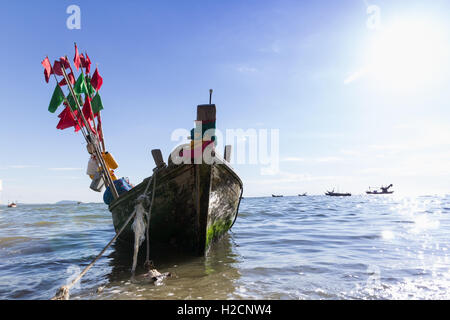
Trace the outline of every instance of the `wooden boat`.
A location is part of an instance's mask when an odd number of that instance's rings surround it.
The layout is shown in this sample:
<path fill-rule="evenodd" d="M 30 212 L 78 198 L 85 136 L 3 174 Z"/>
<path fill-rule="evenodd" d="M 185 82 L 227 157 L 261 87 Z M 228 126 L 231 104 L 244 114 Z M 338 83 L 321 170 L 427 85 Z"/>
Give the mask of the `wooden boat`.
<path fill-rule="evenodd" d="M 380 191 L 376 190 L 370 190 L 370 186 L 368 191 L 366 191 L 366 194 L 376 195 L 379 194 L 392 194 L 395 192 L 393 191 L 389 191 L 390 188 L 393 187 L 393 184 L 388 185 L 390 186 L 384 187 L 380 187 Z"/>
<path fill-rule="evenodd" d="M 342 196 L 346 197 L 347 196 L 351 196 L 351 193 L 340 193 L 332 191 L 328 191 L 324 194 L 328 196 L 333 196 L 337 197 Z"/>
<path fill-rule="evenodd" d="M 203 255 L 207 250 L 212 242 L 218 239 L 230 229 L 236 220 L 243 190 L 243 182 L 228 163 L 229 153 L 222 158 L 215 154 L 213 164 L 175 164 L 172 159 L 173 151 L 166 166 L 161 160 L 154 159 L 159 167 L 156 174 L 155 194 L 151 211 L 149 233 L 150 247 L 160 245 L 167 245 L 197 255 Z M 143 194 L 151 178 L 150 176 L 132 189 L 122 194 L 109 205 L 116 233 L 120 229 L 135 208 L 136 199 Z M 118 239 L 134 244 L 134 234 L 130 223 Z M 203 121 L 201 110 L 209 107 L 213 109 L 215 121 L 215 105 L 198 105 L 197 114 L 197 120 Z M 147 195 L 150 199 L 153 191 L 154 178 L 148 188 Z M 149 210 L 149 203 L 145 209 Z"/>
<path fill-rule="evenodd" d="M 276 195 L 272 194 L 272 197 L 283 197 L 283 195 Z"/>

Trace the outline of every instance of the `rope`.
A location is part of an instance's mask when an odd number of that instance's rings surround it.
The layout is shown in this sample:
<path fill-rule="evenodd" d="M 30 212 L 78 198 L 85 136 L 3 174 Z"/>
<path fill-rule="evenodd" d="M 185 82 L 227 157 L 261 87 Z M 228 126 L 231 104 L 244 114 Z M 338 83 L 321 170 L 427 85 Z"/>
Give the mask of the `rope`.
<path fill-rule="evenodd" d="M 133 224 L 133 230 L 135 234 L 134 251 L 133 257 L 132 274 L 134 274 L 136 268 L 137 262 L 137 258 L 140 246 L 146 237 L 147 251 L 146 260 L 143 267 L 152 267 L 153 265 L 149 258 L 149 233 L 150 219 L 153 202 L 155 193 L 156 185 L 156 175 L 158 171 L 158 168 L 154 168 L 154 173 L 148 182 L 143 194 L 137 199 L 138 203 L 136 206 L 136 213 L 135 220 Z M 148 199 L 147 193 L 153 180 L 153 187 L 152 198 L 150 204 L 149 210 L 150 211 L 146 212 L 143 206 L 143 201 L 148 202 L 149 198 Z M 147 220 L 146 236 L 144 234 L 145 223 L 143 218 L 145 213 Z"/>
<path fill-rule="evenodd" d="M 133 225 L 133 229 L 139 224 L 140 226 L 136 227 L 136 229 L 142 229 L 140 223 L 145 212 L 143 205 L 148 200 L 148 196 L 146 194 L 154 177 L 154 182 L 151 202 L 149 211 L 147 214 L 147 230 L 146 234 L 147 240 L 147 259 L 145 263 L 146 265 L 153 266 L 152 265 L 149 259 L 149 249 L 148 242 L 150 216 L 155 193 L 156 179 L 156 174 L 159 168 L 155 168 L 154 174 L 150 179 L 143 194 L 136 199 L 136 204 L 135 209 L 117 233 L 102 250 L 94 259 L 70 284 L 62 286 L 58 289 L 56 295 L 50 300 L 69 300 L 70 294 L 70 289 L 81 279 L 120 235 L 133 218 L 136 217 Z M 133 259 L 132 273 L 134 274 L 139 246 L 143 240 L 139 232 L 135 232 L 135 247 Z"/>
<path fill-rule="evenodd" d="M 51 300 L 69 300 L 70 294 L 70 290 L 87 272 L 103 254 L 107 249 L 119 236 L 123 231 L 128 224 L 135 215 L 136 214 L 136 210 L 135 210 L 123 225 L 119 231 L 110 241 L 96 257 L 78 276 L 78 277 L 73 280 L 70 284 L 63 286 L 59 288 L 56 294 Z"/>

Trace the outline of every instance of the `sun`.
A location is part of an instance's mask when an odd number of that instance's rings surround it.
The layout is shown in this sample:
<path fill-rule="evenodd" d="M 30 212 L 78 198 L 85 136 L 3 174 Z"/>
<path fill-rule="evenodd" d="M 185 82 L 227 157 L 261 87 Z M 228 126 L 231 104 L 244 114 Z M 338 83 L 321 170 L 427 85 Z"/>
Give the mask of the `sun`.
<path fill-rule="evenodd" d="M 369 47 L 367 70 L 375 81 L 380 85 L 386 86 L 393 89 L 407 89 L 414 90 L 421 86 L 432 85 L 443 79 L 441 78 L 448 75 L 449 47 L 449 40 L 446 27 L 435 21 L 427 19 L 410 18 L 412 19 L 400 19 L 386 26 L 375 34 Z"/>

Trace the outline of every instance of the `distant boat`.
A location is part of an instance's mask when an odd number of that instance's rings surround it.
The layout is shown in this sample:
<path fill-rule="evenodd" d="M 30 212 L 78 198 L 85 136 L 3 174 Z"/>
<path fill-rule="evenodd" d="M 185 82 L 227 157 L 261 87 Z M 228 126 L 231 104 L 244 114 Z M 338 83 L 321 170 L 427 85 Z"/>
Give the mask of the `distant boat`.
<path fill-rule="evenodd" d="M 345 197 L 347 196 L 351 196 L 351 193 L 342 193 L 334 192 L 334 189 L 333 191 L 329 191 L 325 192 L 325 195 L 329 196 L 333 196 L 337 197 L 341 196 Z"/>
<path fill-rule="evenodd" d="M 16 208 L 17 207 L 17 203 L 13 202 L 12 203 L 8 203 L 7 207 L 10 208 Z"/>
<path fill-rule="evenodd" d="M 276 195 L 272 194 L 272 197 L 283 197 L 283 195 Z"/>
<path fill-rule="evenodd" d="M 304 194 L 298 194 L 298 196 L 307 196 L 307 193 L 302 193 Z"/>
<path fill-rule="evenodd" d="M 391 194 L 395 191 L 389 191 L 390 188 L 393 187 L 393 184 L 388 185 L 390 186 L 384 187 L 380 187 L 380 190 L 370 190 L 370 186 L 368 191 L 366 191 L 366 194 Z"/>

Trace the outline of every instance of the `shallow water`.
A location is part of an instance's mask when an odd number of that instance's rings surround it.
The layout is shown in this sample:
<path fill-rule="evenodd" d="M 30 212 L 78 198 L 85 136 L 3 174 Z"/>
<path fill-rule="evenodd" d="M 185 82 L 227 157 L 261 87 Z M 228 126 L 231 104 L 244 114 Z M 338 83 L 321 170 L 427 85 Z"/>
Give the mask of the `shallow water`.
<path fill-rule="evenodd" d="M 71 292 L 71 299 L 450 299 L 450 261 L 449 257 L 450 207 L 450 196 L 427 196 L 412 198 L 398 198 L 394 196 L 354 196 L 347 198 L 310 196 L 275 198 L 246 198 L 242 200 L 238 219 L 229 234 L 214 244 L 205 257 L 189 257 L 172 254 L 162 257 L 158 253 L 152 258 L 159 272 L 172 272 L 173 276 L 157 287 L 143 277 L 144 269 L 140 267 L 135 278 L 131 278 L 131 254 L 118 245 L 111 247 Z M 90 262 L 114 235 L 111 216 L 104 204 L 82 204 L 78 205 L 21 205 L 15 209 L 0 208 L 0 299 L 50 299 L 60 286 L 68 282 Z M 97 293 L 97 287 L 105 287 L 101 293 Z"/>

